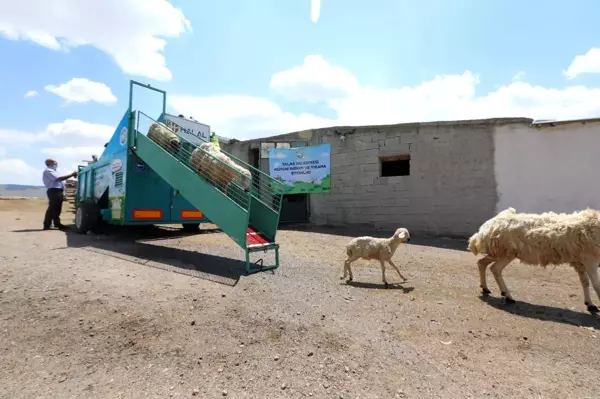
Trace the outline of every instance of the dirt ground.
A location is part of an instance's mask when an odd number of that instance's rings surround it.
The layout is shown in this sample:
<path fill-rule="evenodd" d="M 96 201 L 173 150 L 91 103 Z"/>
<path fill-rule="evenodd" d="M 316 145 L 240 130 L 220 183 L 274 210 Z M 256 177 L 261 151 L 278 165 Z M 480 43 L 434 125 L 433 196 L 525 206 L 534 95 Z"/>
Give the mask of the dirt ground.
<path fill-rule="evenodd" d="M 409 281 L 401 285 L 394 269 L 388 269 L 389 290 L 382 287 L 379 263 L 356 262 L 352 286 L 340 280 L 345 242 L 361 232 L 306 227 L 280 230 L 281 267 L 275 271 L 243 276 L 243 253 L 230 238 L 208 226 L 199 234 L 184 236 L 177 225 L 171 228 L 111 229 L 104 235 L 78 235 L 73 232 L 41 231 L 45 201 L 0 199 L 0 398 L 166 398 L 171 397 L 294 398 L 596 398 L 600 397 L 600 321 L 586 313 L 578 277 L 569 267 L 535 268 L 513 263 L 504 275 L 517 300 L 517 305 L 502 305 L 493 277 L 489 276 L 492 298 L 480 298 L 475 257 L 465 251 L 465 241 L 417 237 L 397 251 L 395 261 Z M 73 215 L 65 211 L 62 222 L 71 224 Z"/>

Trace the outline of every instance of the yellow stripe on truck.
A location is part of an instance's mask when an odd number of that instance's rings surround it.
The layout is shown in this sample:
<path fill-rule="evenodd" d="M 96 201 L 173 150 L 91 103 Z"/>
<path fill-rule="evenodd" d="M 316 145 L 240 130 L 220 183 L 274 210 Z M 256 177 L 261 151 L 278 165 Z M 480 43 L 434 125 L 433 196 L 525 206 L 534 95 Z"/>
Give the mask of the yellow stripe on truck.
<path fill-rule="evenodd" d="M 160 210 L 145 210 L 137 209 L 133 211 L 133 218 L 136 219 L 161 219 L 162 217 L 162 211 Z"/>
<path fill-rule="evenodd" d="M 199 219 L 203 218 L 203 214 L 201 211 L 197 210 L 181 210 L 180 215 L 181 219 Z"/>

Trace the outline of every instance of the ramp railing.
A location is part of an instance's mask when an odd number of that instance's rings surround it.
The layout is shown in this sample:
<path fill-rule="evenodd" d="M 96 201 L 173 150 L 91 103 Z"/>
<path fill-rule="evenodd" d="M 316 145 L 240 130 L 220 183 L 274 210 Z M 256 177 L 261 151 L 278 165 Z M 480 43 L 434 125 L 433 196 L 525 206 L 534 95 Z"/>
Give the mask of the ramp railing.
<path fill-rule="evenodd" d="M 153 124 L 159 123 L 141 111 L 136 111 L 137 115 L 135 128 L 138 133 L 144 135 L 164 149 L 172 156 L 188 167 L 212 185 L 245 210 L 249 210 L 252 201 L 257 201 L 277 216 L 278 222 L 282 199 L 281 183 L 267 174 L 226 152 L 222 150 L 219 152 L 227 157 L 208 152 L 178 135 L 164 124 L 161 124 L 162 130 L 177 136 L 179 144 L 175 146 L 168 134 L 147 136 Z M 263 231 L 270 236 L 274 236 L 274 231 Z M 250 175 L 244 174 L 243 169 L 249 171 Z M 262 230 L 260 226 L 255 226 Z"/>

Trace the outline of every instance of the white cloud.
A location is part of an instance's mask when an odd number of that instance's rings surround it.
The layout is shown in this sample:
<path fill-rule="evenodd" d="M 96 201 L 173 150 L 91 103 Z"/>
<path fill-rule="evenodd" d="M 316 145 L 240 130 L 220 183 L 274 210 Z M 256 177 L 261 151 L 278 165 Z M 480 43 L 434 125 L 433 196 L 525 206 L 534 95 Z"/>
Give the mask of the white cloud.
<path fill-rule="evenodd" d="M 468 70 L 459 75 L 437 75 L 432 79 L 413 86 L 406 86 L 398 88 L 380 89 L 361 85 L 358 91 L 352 79 L 345 79 L 346 85 L 340 85 L 340 92 L 347 91 L 348 95 L 342 98 L 331 98 L 325 102 L 337 113 L 339 125 L 380 124 L 420 121 L 451 120 L 477 118 L 522 116 L 534 118 L 549 118 L 562 119 L 595 116 L 600 114 L 600 89 L 581 86 L 572 86 L 561 89 L 536 86 L 520 81 L 502 85 L 482 96 L 476 96 L 475 90 L 481 78 Z M 304 93 L 305 98 L 314 98 L 319 96 L 321 92 L 318 88 L 315 95 L 310 93 L 318 76 L 329 77 L 334 67 L 340 75 L 350 75 L 350 71 L 340 72 L 343 68 L 332 66 L 323 60 L 317 64 L 319 68 L 303 66 L 290 69 L 283 84 L 279 85 L 294 93 Z M 306 75 L 314 76 L 310 79 L 304 79 Z"/>
<path fill-rule="evenodd" d="M 591 88 L 580 85 L 558 88 L 535 86 L 521 80 L 498 85 L 495 89 L 481 95 L 476 95 L 476 88 L 482 78 L 468 70 L 456 75 L 438 75 L 416 85 L 382 89 L 361 85 L 351 72 L 338 66 L 332 66 L 319 56 L 306 57 L 304 64 L 275 74 L 271 80 L 271 88 L 282 96 L 314 102 L 319 100 L 333 110 L 336 116 L 330 119 L 308 114 L 297 115 L 283 111 L 278 105 L 268 99 L 246 96 L 234 96 L 198 97 L 182 95 L 171 95 L 169 103 L 177 112 L 198 117 L 201 122 L 208 124 L 218 133 L 231 138 L 244 139 L 264 137 L 288 132 L 305 130 L 309 139 L 312 129 L 330 126 L 384 124 L 501 117 L 527 117 L 535 119 L 570 119 L 600 116 L 600 88 Z M 334 73 L 338 77 L 332 81 Z"/>
<path fill-rule="evenodd" d="M 103 146 L 86 146 L 84 147 L 68 147 L 48 148 L 44 148 L 40 151 L 45 154 L 48 154 L 54 158 L 63 156 L 74 157 L 79 157 L 83 155 L 86 159 L 90 158 L 92 154 L 100 156 L 100 154 L 103 150 Z"/>
<path fill-rule="evenodd" d="M 200 122 L 211 126 L 211 130 L 220 135 L 231 138 L 236 138 L 240 140 L 273 135 L 325 126 L 333 126 L 335 121 L 305 113 L 298 115 L 282 111 L 278 105 L 266 99 L 241 95 L 235 96 L 197 97 L 193 96 L 172 94 L 167 99 L 170 106 L 175 109 L 177 114 L 192 115 Z"/>
<path fill-rule="evenodd" d="M 0 159 L 0 184 L 15 184 L 39 186 L 43 186 L 42 174 L 45 167 L 43 159 L 36 163 L 36 167 L 19 158 L 11 158 L 7 159 Z M 58 160 L 59 164 L 57 171 L 60 175 L 65 175 L 71 173 L 76 169 L 71 168 L 71 166 L 62 164 L 60 160 Z"/>
<path fill-rule="evenodd" d="M 523 71 L 519 71 L 513 78 L 512 80 L 515 81 L 520 81 L 524 79 L 526 73 Z"/>
<path fill-rule="evenodd" d="M 76 170 L 77 164 L 83 164 L 82 160 L 90 160 L 92 153 L 100 156 L 104 149 L 104 145 L 111 137 L 114 132 L 114 126 L 89 123 L 84 121 L 68 119 L 62 122 L 48 124 L 45 129 L 35 132 L 29 132 L 10 129 L 0 129 L 0 142 L 7 152 L 18 151 L 22 153 L 25 147 L 33 162 L 43 168 L 43 160 L 50 157 L 57 159 L 59 165 L 59 171 L 62 175 Z M 0 173 L 0 183 L 5 183 L 9 180 L 14 181 L 21 179 L 30 172 L 36 168 L 25 168 L 23 173 L 17 170 L 12 171 L 7 167 L 4 175 Z M 38 177 L 34 176 L 35 184 L 41 184 Z M 15 165 L 18 159 L 13 159 L 11 165 Z M 39 153 L 34 150 L 38 149 Z"/>
<path fill-rule="evenodd" d="M 48 125 L 42 135 L 43 140 L 57 144 L 59 143 L 66 146 L 80 146 L 93 145 L 91 146 L 103 145 L 109 140 L 114 132 L 115 127 L 109 125 L 89 123 L 79 120 L 68 119 L 59 123 L 52 123 Z"/>
<path fill-rule="evenodd" d="M 10 158 L 8 159 L 0 159 L 0 184 L 12 184 L 35 185 L 37 186 L 42 185 L 41 176 L 44 167 L 35 168 L 20 159 Z"/>
<path fill-rule="evenodd" d="M 4 147 L 0 146 L 0 156 L 5 155 L 6 153 L 6 149 Z"/>
<path fill-rule="evenodd" d="M 85 78 L 74 78 L 69 81 L 58 86 L 52 85 L 48 85 L 44 87 L 45 90 L 54 94 L 66 100 L 68 102 L 85 103 L 90 101 L 94 101 L 103 104 L 113 104 L 118 100 L 107 85 L 103 83 L 91 81 Z"/>
<path fill-rule="evenodd" d="M 29 98 L 39 96 L 39 93 L 35 90 L 30 90 L 26 92 L 24 96 L 25 98 Z"/>
<path fill-rule="evenodd" d="M 87 164 L 83 161 L 91 161 L 92 153 L 100 157 L 104 149 L 102 144 L 97 146 L 66 147 L 50 148 L 43 148 L 39 151 L 47 156 L 46 157 L 57 159 L 59 173 L 64 174 L 70 173 L 75 170 L 77 170 L 77 166 Z"/>
<path fill-rule="evenodd" d="M 580 85 L 558 88 L 535 86 L 520 80 L 501 85 L 486 93 L 476 96 L 476 89 L 482 77 L 467 70 L 460 74 L 448 75 L 440 74 L 416 85 L 382 89 L 361 85 L 356 77 L 345 68 L 331 65 L 320 56 L 308 56 L 302 65 L 274 74 L 271 80 L 271 89 L 287 98 L 324 103 L 336 116 L 330 119 L 307 113 L 297 114 L 286 112 L 270 99 L 241 95 L 204 97 L 176 94 L 168 96 L 169 104 L 177 113 L 194 116 L 200 122 L 208 124 L 218 134 L 232 138 L 245 139 L 262 137 L 302 130 L 310 139 L 311 129 L 330 126 L 349 125 L 388 124 L 410 122 L 520 116 L 538 119 L 567 119 L 600 116 L 600 88 L 591 88 Z M 0 129 L 0 144 L 7 146 L 7 151 L 11 151 L 10 146 L 21 146 L 38 142 L 47 144 L 43 153 L 57 157 L 61 165 L 70 166 L 90 157 L 92 153 L 100 155 L 104 143 L 108 141 L 114 130 L 113 126 L 91 124 L 78 120 L 66 120 L 60 123 L 52 123 L 40 132 L 24 132 Z"/>
<path fill-rule="evenodd" d="M 13 40 L 28 40 L 53 50 L 67 51 L 71 48 L 87 45 L 95 47 L 111 56 L 119 67 L 127 74 L 143 76 L 152 79 L 166 81 L 172 78 L 171 72 L 167 67 L 163 51 L 167 42 L 161 37 L 178 37 L 187 30 L 191 30 L 191 25 L 180 9 L 176 8 L 166 0 L 105 0 L 101 1 L 59 0 L 47 1 L 22 0 L 18 1 L 3 1 L 0 16 L 0 35 Z"/>
<path fill-rule="evenodd" d="M 330 106 L 337 111 L 341 124 L 357 125 L 364 124 L 390 124 L 404 122 L 469 119 L 499 117 L 528 117 L 536 119 L 545 119 L 552 118 L 559 119 L 582 118 L 600 114 L 600 89 L 593 89 L 582 86 L 573 86 L 562 89 L 547 88 L 523 82 L 516 82 L 501 86 L 496 90 L 481 96 L 475 96 L 475 88 L 479 81 L 469 70 L 460 75 L 452 75 L 436 76 L 432 81 L 424 82 L 417 86 L 383 90 L 364 88 L 361 95 L 348 98 L 338 101 L 330 102 Z"/>
<path fill-rule="evenodd" d="M 114 132 L 114 127 L 107 125 L 89 123 L 78 120 L 72 120 L 68 119 L 62 122 L 48 124 L 44 130 L 31 132 L 12 129 L 0 129 L 0 144 L 9 145 L 15 147 L 22 147 L 37 143 L 44 144 L 42 143 L 52 144 L 56 146 L 80 146 L 93 145 L 91 146 L 103 145 L 108 141 Z"/>
<path fill-rule="evenodd" d="M 36 133 L 20 131 L 15 129 L 4 129 L 0 128 L 0 143 L 8 144 L 12 144 L 21 146 L 29 144 L 42 139 L 42 133 Z"/>
<path fill-rule="evenodd" d="M 313 23 L 317 22 L 320 16 L 321 1 L 319 0 L 311 0 L 311 19 Z"/>
<path fill-rule="evenodd" d="M 568 79 L 572 79 L 579 75 L 586 73 L 600 73 L 600 48 L 591 48 L 586 54 L 582 55 L 577 55 L 566 70 L 562 72 Z"/>
<path fill-rule="evenodd" d="M 275 73 L 271 78 L 270 83 L 270 88 L 277 94 L 291 100 L 304 100 L 310 102 L 316 102 L 348 97 L 357 93 L 360 88 L 360 84 L 354 75 L 347 69 L 331 65 L 319 55 L 308 55 L 301 66 L 296 66 L 290 69 Z"/>

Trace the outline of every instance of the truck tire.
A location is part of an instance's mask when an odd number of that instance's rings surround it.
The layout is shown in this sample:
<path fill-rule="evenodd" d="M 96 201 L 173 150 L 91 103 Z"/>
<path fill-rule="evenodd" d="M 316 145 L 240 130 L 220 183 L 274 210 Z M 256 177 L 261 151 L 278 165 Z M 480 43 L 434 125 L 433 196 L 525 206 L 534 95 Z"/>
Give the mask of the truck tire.
<path fill-rule="evenodd" d="M 187 224 L 182 224 L 183 228 L 184 231 L 189 232 L 198 232 L 199 230 L 200 223 L 191 223 Z"/>
<path fill-rule="evenodd" d="M 81 234 L 85 234 L 89 231 L 93 231 L 97 228 L 99 220 L 99 211 L 97 205 L 94 200 L 86 199 L 81 202 L 77 205 L 75 219 L 75 228 L 76 232 Z"/>

